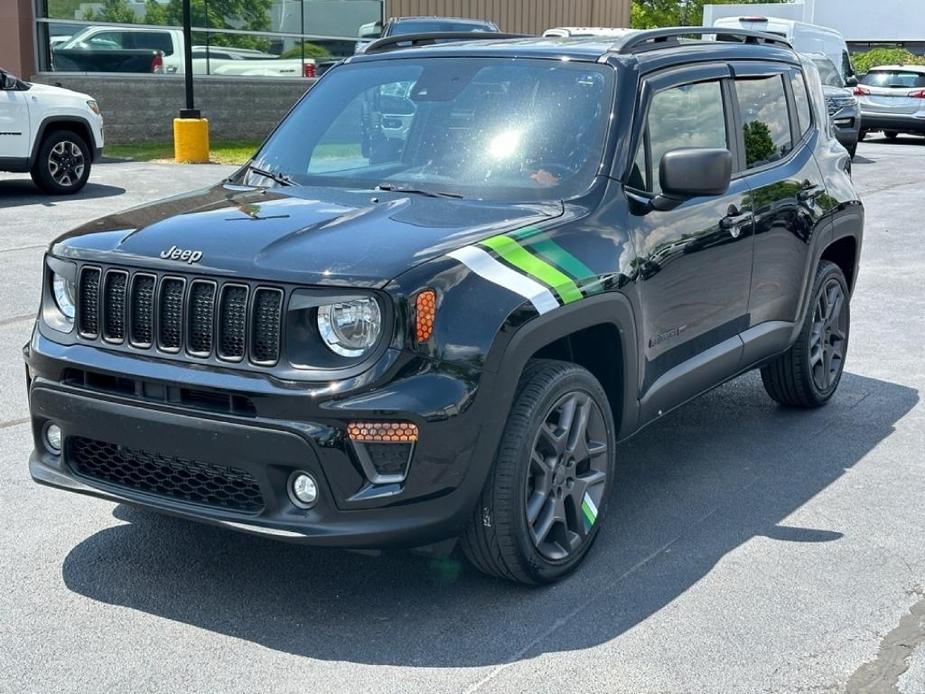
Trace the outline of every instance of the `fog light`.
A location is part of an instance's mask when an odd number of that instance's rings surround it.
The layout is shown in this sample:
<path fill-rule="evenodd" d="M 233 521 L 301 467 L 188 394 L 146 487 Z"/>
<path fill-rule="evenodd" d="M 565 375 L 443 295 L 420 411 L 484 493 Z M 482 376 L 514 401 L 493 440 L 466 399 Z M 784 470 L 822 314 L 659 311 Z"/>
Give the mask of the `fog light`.
<path fill-rule="evenodd" d="M 297 471 L 291 475 L 290 479 L 289 488 L 290 497 L 293 503 L 300 508 L 307 509 L 314 505 L 318 497 L 318 488 L 315 479 L 308 473 Z"/>
<path fill-rule="evenodd" d="M 60 428 L 57 424 L 49 423 L 45 425 L 44 434 L 44 442 L 47 449 L 52 453 L 56 455 L 60 454 L 62 443 L 62 433 Z"/>

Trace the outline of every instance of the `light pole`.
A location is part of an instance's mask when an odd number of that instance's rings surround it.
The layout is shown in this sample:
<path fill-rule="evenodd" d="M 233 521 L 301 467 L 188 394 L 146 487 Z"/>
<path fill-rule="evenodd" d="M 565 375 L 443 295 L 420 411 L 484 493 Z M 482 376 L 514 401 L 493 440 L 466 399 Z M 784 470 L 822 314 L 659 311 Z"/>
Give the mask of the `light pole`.
<path fill-rule="evenodd" d="M 207 119 L 202 118 L 199 110 L 195 108 L 193 82 L 194 78 L 192 57 L 191 0 L 182 0 L 185 98 L 185 108 L 180 109 L 179 117 L 174 119 L 173 124 L 175 161 L 182 162 L 205 163 L 209 161 L 209 136 Z"/>

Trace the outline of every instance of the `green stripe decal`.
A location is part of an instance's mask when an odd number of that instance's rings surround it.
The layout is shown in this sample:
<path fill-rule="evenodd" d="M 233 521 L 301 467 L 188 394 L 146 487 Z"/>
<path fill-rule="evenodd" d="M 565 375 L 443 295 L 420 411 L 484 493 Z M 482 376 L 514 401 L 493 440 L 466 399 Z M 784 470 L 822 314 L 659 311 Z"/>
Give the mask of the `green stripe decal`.
<path fill-rule="evenodd" d="M 599 293 L 603 288 L 595 273 L 576 257 L 550 239 L 544 239 L 528 246 L 546 260 L 568 274 L 578 282 L 587 283 L 580 286 L 588 293 Z"/>
<path fill-rule="evenodd" d="M 585 527 L 586 531 L 590 529 L 596 520 L 597 513 L 597 509 L 595 505 L 587 492 L 585 492 L 581 508 L 585 523 Z"/>
<path fill-rule="evenodd" d="M 584 297 L 574 281 L 562 272 L 538 257 L 530 253 L 509 237 L 504 235 L 499 235 L 485 240 L 481 244 L 495 251 L 504 260 L 554 289 L 565 304 L 579 300 Z"/>

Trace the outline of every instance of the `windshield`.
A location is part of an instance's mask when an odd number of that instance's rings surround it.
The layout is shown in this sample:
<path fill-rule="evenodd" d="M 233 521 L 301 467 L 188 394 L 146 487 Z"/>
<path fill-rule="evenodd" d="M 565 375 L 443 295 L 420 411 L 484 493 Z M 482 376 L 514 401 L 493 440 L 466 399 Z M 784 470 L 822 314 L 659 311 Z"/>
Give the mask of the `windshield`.
<path fill-rule="evenodd" d="M 845 88 L 845 85 L 840 75 L 832 61 L 826 58 L 812 58 L 819 71 L 823 85 Z"/>
<path fill-rule="evenodd" d="M 861 79 L 861 83 L 870 86 L 900 88 L 920 88 L 925 87 L 925 74 L 913 71 L 893 70 L 872 70 Z"/>
<path fill-rule="evenodd" d="M 460 22 L 433 20 L 398 21 L 391 25 L 389 35 L 403 35 L 442 32 L 496 32 L 497 30 L 492 24 L 486 23 Z"/>
<path fill-rule="evenodd" d="M 374 189 L 379 186 L 412 188 L 433 193 L 451 193 L 465 197 L 501 200 L 547 200 L 574 197 L 589 188 L 603 158 L 604 143 L 613 97 L 613 68 L 595 64 L 530 59 L 422 58 L 359 62 L 336 67 L 316 85 L 258 152 L 253 164 L 265 170 L 284 174 L 298 184 Z"/>

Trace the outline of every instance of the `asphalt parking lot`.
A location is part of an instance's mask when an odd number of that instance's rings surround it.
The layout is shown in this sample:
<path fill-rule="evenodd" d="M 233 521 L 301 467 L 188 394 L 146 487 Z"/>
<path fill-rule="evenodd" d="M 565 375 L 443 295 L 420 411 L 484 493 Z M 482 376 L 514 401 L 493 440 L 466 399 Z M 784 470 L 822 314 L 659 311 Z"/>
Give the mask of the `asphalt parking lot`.
<path fill-rule="evenodd" d="M 853 173 L 867 208 L 867 226 L 845 379 L 835 400 L 822 410 L 799 414 L 779 408 L 766 396 L 756 374 L 746 375 L 666 417 L 620 447 L 618 475 L 606 527 L 584 568 L 561 585 L 533 591 L 486 578 L 454 560 L 429 560 L 398 553 L 375 557 L 306 548 L 237 534 L 37 486 L 29 478 L 26 463 L 31 446 L 21 353 L 37 306 L 43 249 L 53 236 L 97 216 L 216 181 L 231 168 L 117 163 L 98 165 L 85 192 L 72 199 L 43 197 L 24 176 L 0 175 L 0 485 L 0 692 L 578 692 L 925 692 L 925 358 L 925 246 L 921 219 L 925 196 L 925 139 L 901 139 L 894 145 L 875 138 L 861 144 Z"/>

